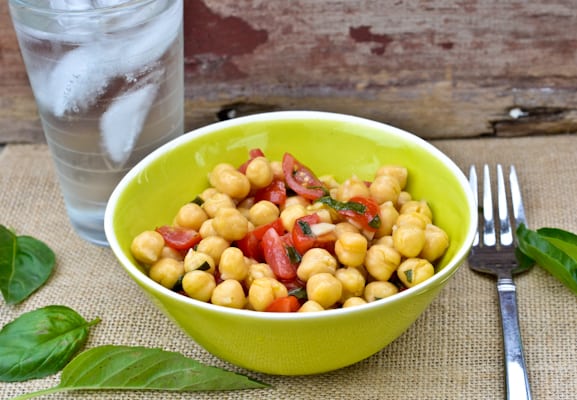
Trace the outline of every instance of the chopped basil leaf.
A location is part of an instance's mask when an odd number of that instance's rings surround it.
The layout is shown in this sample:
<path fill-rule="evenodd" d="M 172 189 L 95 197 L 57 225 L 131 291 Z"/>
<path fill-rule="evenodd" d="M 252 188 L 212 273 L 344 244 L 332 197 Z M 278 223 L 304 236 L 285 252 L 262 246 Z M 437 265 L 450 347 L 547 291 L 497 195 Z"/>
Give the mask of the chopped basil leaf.
<path fill-rule="evenodd" d="M 324 196 L 316 200 L 338 211 L 353 211 L 359 214 L 363 214 L 366 210 L 366 206 L 360 203 L 351 201 L 343 202 L 336 200 L 329 196 Z"/>
<path fill-rule="evenodd" d="M 378 214 L 367 224 L 372 228 L 377 229 L 379 229 L 381 225 L 381 220 Z"/>
<path fill-rule="evenodd" d="M 291 263 L 296 264 L 300 263 L 301 259 L 301 257 L 297 251 L 293 246 L 286 246 L 286 251 Z"/>
<path fill-rule="evenodd" d="M 308 236 L 313 236 L 313 234 L 309 223 L 305 222 L 307 221 L 298 220 L 297 223 L 301 229 L 303 233 L 304 234 Z"/>
<path fill-rule="evenodd" d="M 203 271 L 207 271 L 211 269 L 211 265 L 206 261 L 205 261 L 196 269 Z"/>
<path fill-rule="evenodd" d="M 297 287 L 288 291 L 288 295 L 291 295 L 296 297 L 297 299 L 302 300 L 307 300 L 308 297 L 307 296 L 306 288 L 304 287 Z"/>
<path fill-rule="evenodd" d="M 196 204 L 200 206 L 204 203 L 204 200 L 199 196 L 197 196 L 190 202 Z"/>
<path fill-rule="evenodd" d="M 404 272 L 407 280 L 407 282 L 412 283 L 413 279 L 413 270 L 408 270 Z"/>

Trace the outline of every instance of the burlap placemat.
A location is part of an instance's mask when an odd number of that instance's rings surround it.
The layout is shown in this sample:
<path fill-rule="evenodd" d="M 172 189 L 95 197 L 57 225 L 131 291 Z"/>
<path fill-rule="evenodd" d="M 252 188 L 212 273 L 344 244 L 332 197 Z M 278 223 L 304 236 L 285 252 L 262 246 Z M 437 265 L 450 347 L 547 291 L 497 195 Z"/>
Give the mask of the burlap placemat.
<path fill-rule="evenodd" d="M 100 316 L 103 321 L 92 329 L 87 347 L 108 344 L 140 345 L 177 351 L 205 363 L 248 374 L 272 385 L 272 389 L 210 393 L 128 392 L 77 392 L 43 397 L 49 399 L 397 399 L 504 399 L 502 344 L 495 285 L 492 279 L 474 274 L 464 266 L 419 320 L 399 339 L 377 354 L 353 366 L 317 376 L 285 377 L 263 375 L 241 370 L 216 359 L 193 342 L 157 310 L 117 264 L 109 249 L 92 246 L 78 238 L 69 226 L 47 148 L 42 145 L 10 145 L 0 151 L 0 223 L 13 228 L 20 234 L 34 235 L 49 244 L 57 254 L 57 268 L 46 286 L 21 305 L 9 306 L 0 301 L 0 326 L 27 311 L 51 304 L 62 304 L 73 308 L 88 320 Z M 577 231 L 575 207 L 577 172 L 577 135 L 511 139 L 484 139 L 439 141 L 433 143 L 465 169 L 472 163 L 494 162 L 515 163 L 520 176 L 529 223 L 532 227 L 555 226 Z M 577 392 L 577 363 L 574 358 L 577 347 L 577 304 L 575 296 L 538 267 L 517 279 L 521 325 L 534 399 L 574 399 Z M 0 398 L 7 399 L 19 394 L 55 385 L 59 381 L 57 376 L 21 383 L 0 383 Z M 356 339 L 351 336 L 350 342 L 353 347 Z"/>

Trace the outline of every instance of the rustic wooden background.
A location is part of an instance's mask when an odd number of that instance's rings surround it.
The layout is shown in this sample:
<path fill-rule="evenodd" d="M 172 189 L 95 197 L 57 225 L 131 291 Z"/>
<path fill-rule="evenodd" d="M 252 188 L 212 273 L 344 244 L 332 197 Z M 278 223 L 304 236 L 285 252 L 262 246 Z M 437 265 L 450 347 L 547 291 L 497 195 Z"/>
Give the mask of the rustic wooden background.
<path fill-rule="evenodd" d="M 390 0 L 185 0 L 186 129 L 191 129 L 220 119 L 269 110 L 308 109 L 341 112 L 367 117 L 395 125 L 427 138 L 561 134 L 577 132 L 577 13 L 575 0 L 554 0 L 543 2 L 488 0 Z M 0 143 L 42 141 L 40 124 L 9 16 L 7 2 L 0 1 Z"/>

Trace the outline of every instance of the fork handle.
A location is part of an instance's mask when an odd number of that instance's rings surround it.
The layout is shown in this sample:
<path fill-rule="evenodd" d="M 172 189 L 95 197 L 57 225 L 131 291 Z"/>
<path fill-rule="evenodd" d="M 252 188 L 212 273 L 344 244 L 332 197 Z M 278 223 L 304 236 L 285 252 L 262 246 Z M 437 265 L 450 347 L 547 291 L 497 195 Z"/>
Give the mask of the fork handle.
<path fill-rule="evenodd" d="M 504 342 L 505 364 L 507 399 L 524 400 L 530 400 L 531 396 L 527 372 L 524 357 L 518 317 L 516 295 L 516 288 L 512 279 L 506 278 L 499 278 L 497 284 L 498 291 Z"/>

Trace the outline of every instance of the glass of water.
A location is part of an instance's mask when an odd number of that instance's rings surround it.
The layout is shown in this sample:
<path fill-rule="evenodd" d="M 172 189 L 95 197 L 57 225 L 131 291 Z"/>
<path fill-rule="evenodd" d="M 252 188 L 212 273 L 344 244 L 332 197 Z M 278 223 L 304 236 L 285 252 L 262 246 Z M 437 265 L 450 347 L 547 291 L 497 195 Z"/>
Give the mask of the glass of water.
<path fill-rule="evenodd" d="M 183 39 L 182 28 L 183 0 L 9 0 L 10 12 L 40 116 L 45 136 L 50 149 L 71 223 L 77 233 L 87 241 L 106 246 L 103 224 L 104 211 L 109 196 L 120 179 L 133 165 L 154 149 L 183 133 Z"/>

